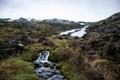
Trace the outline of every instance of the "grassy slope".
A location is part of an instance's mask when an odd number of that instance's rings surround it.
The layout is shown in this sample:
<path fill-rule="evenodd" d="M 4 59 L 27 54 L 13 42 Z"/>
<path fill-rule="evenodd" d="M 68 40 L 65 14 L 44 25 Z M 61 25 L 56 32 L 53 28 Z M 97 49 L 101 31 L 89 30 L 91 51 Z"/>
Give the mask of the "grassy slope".
<path fill-rule="evenodd" d="M 60 62 L 61 65 L 60 68 L 64 75 L 70 80 L 119 80 L 120 78 L 120 24 L 120 13 L 118 13 L 107 19 L 96 23 L 90 26 L 87 30 L 87 32 L 88 34 L 84 36 L 85 37 L 78 40 L 72 40 L 65 45 L 67 46 L 57 48 L 50 56 L 50 59 L 57 62 Z"/>
<path fill-rule="evenodd" d="M 54 37 L 50 35 L 55 35 L 59 33 L 59 31 L 51 27 L 51 26 L 44 23 L 44 24 L 37 22 L 31 22 L 28 27 L 23 27 L 25 26 L 21 23 L 15 22 L 0 22 L 0 41 L 2 45 L 0 45 L 0 50 L 3 50 L 1 51 L 0 52 L 0 56 L 4 54 L 6 55 L 1 58 L 3 58 L 0 62 L 0 76 L 1 74 L 0 80 L 33 80 L 39 80 L 39 78 L 38 77 L 34 75 L 34 64 L 33 66 L 32 61 L 36 59 L 38 55 L 39 52 L 43 50 L 51 50 L 49 51 L 54 52 L 55 49 L 59 47 L 66 46 L 64 45 L 68 42 L 65 40 L 60 40 L 55 37 Z M 17 38 L 21 38 L 24 34 L 28 34 L 31 38 L 32 39 L 32 43 L 25 43 L 21 41 L 18 42 L 24 44 L 24 49 L 22 51 L 15 48 L 14 45 L 10 44 L 3 43 L 4 41 L 13 40 Z M 51 41 L 54 42 L 56 46 L 51 47 L 45 46 L 44 47 L 43 42 L 41 43 L 38 42 L 39 37 L 42 37 L 40 36 L 44 36 L 48 38 L 50 42 Z"/>
<path fill-rule="evenodd" d="M 0 76 L 1 74 L 0 80 L 39 80 L 39 78 L 38 77 L 34 75 L 34 64 L 33 66 L 32 61 L 36 59 L 38 52 L 42 50 L 49 49 L 47 50 L 51 49 L 50 47 L 42 46 L 40 42 L 39 44 L 37 41 L 41 35 L 42 36 L 47 35 L 47 36 L 52 35 L 57 33 L 59 32 L 50 26 L 46 24 L 42 24 L 41 22 L 41 24 L 37 23 L 37 22 L 33 24 L 34 23 L 30 23 L 30 26 L 26 28 L 23 27 L 25 26 L 17 22 L 0 22 L 0 40 L 2 45 L 0 45 L 1 50 L 0 55 L 3 55 L 4 53 L 6 59 L 2 59 L 0 62 Z M 27 44 L 21 41 L 19 42 L 24 44 L 24 50 L 21 51 L 16 49 L 12 44 L 10 45 L 5 43 L 4 45 L 3 41 L 13 40 L 17 38 L 19 38 L 24 35 L 22 34 L 27 34 L 32 38 L 32 42 L 34 43 L 28 44 L 27 42 Z M 34 26 L 36 27 L 33 27 Z M 11 56 L 8 56 L 9 55 Z"/>

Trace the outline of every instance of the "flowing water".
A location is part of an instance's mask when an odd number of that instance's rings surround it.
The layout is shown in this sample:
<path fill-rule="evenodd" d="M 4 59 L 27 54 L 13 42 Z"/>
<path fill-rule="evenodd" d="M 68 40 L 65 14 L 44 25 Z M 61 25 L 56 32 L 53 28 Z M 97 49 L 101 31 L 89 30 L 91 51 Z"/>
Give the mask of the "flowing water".
<path fill-rule="evenodd" d="M 37 76 L 40 77 L 40 80 L 68 80 L 61 74 L 63 73 L 59 72 L 61 71 L 56 68 L 57 64 L 58 63 L 54 63 L 50 61 L 48 61 L 48 58 L 50 54 L 50 51 L 41 51 L 43 52 L 39 53 L 39 55 L 37 59 L 32 63 L 34 63 L 36 67 L 35 71 L 34 71 Z M 87 33 L 85 31 L 88 26 L 84 26 L 86 27 L 79 29 L 81 28 L 77 29 L 73 29 L 68 31 L 63 32 L 62 31 L 60 35 L 66 35 L 70 33 L 71 36 L 76 36 L 80 38 L 85 34 Z"/>
<path fill-rule="evenodd" d="M 48 58 L 50 54 L 50 51 L 41 51 L 43 52 L 39 53 L 39 55 L 37 59 L 33 62 L 36 66 L 37 64 L 37 67 L 34 72 L 35 72 L 35 76 L 36 74 L 39 78 L 40 76 L 40 80 L 67 80 L 62 74 L 60 71 L 60 69 L 59 71 L 56 67 L 57 64 L 50 61 L 48 61 Z"/>

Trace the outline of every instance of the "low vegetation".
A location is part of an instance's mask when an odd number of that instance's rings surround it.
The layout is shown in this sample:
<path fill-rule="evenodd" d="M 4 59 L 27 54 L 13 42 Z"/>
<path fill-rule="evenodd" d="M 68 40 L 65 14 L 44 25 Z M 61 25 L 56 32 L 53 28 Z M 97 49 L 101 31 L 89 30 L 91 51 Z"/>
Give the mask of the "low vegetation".
<path fill-rule="evenodd" d="M 82 37 L 83 38 L 77 39 L 71 38 L 61 39 L 57 37 L 57 34 L 61 31 L 46 23 L 41 23 L 33 21 L 34 22 L 29 22 L 22 24 L 18 22 L 0 22 L 0 29 L 1 27 L 0 36 L 0 59 L 1 57 L 0 66 L 0 71 L 1 75 L 0 79 L 3 80 L 39 80 L 39 78 L 38 77 L 34 75 L 34 66 L 32 63 L 36 58 L 37 57 L 39 52 L 44 50 L 48 50 L 52 52 L 51 53 L 48 59 L 54 62 L 59 63 L 59 66 L 57 66 L 62 72 L 69 80 L 119 80 L 120 78 L 120 34 L 120 13 L 118 13 L 104 20 L 95 23 L 90 25 L 86 30 L 87 34 Z M 15 46 L 19 43 L 25 45 L 22 47 Z M 16 38 L 18 39 L 17 43 L 13 42 Z M 25 25 L 27 25 L 27 29 L 26 27 Z M 12 43 L 10 42 L 12 39 Z"/>

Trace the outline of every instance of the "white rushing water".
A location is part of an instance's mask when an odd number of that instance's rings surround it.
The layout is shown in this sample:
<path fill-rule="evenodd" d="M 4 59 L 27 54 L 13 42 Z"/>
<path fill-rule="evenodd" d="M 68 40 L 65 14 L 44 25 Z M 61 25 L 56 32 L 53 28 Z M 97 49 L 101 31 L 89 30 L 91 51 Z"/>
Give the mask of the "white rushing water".
<path fill-rule="evenodd" d="M 39 66 L 35 69 L 34 73 L 35 71 L 35 75 L 36 75 L 41 78 L 39 79 L 42 80 L 67 80 L 56 67 L 57 64 L 52 62 L 48 61 L 48 56 L 49 58 L 50 51 L 41 51 L 43 52 L 39 53 L 39 55 L 37 59 L 33 62 L 36 66 L 37 65 Z"/>
<path fill-rule="evenodd" d="M 51 52 L 47 51 L 42 51 L 44 52 L 39 53 L 39 57 L 33 62 L 36 63 L 36 64 L 42 62 L 42 63 L 49 62 L 48 60 L 49 54 Z"/>
<path fill-rule="evenodd" d="M 75 29 L 74 29 L 63 32 L 60 33 L 60 36 L 65 35 L 69 35 L 67 34 L 71 33 L 70 36 L 77 37 L 81 38 L 82 37 L 86 34 L 86 28 L 89 26 L 84 26 L 86 27 Z"/>

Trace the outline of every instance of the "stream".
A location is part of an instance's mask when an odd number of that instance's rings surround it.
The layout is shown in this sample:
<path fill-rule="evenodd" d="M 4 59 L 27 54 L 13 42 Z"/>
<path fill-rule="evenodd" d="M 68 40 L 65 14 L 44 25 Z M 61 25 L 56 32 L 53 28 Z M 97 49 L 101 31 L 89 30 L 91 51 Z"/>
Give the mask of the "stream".
<path fill-rule="evenodd" d="M 48 61 L 48 58 L 50 54 L 50 51 L 42 51 L 41 53 L 40 51 L 38 58 L 33 62 L 35 66 L 36 67 L 34 73 L 35 71 L 35 75 L 37 75 L 40 79 L 41 80 L 66 80 L 68 79 L 64 77 L 66 76 L 63 76 L 60 70 L 56 68 L 58 64 L 50 61 Z M 76 36 L 80 38 L 86 34 L 86 28 L 89 26 L 84 26 L 86 27 L 75 29 L 70 30 L 68 31 L 62 32 L 60 33 L 61 37 L 62 35 L 66 35 L 70 34 L 70 36 Z"/>
<path fill-rule="evenodd" d="M 50 56 L 50 51 L 42 51 L 41 53 L 40 51 L 38 58 L 33 62 L 35 66 L 36 64 L 37 66 L 34 72 L 35 72 L 35 76 L 36 74 L 39 78 L 40 76 L 40 80 L 68 80 L 65 78 L 66 77 L 62 75 L 61 71 L 56 68 L 57 65 L 58 64 L 50 61 L 48 61 L 49 54 Z"/>

